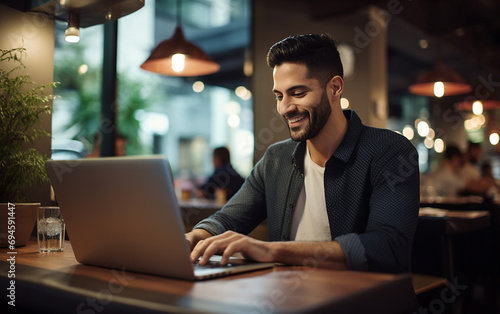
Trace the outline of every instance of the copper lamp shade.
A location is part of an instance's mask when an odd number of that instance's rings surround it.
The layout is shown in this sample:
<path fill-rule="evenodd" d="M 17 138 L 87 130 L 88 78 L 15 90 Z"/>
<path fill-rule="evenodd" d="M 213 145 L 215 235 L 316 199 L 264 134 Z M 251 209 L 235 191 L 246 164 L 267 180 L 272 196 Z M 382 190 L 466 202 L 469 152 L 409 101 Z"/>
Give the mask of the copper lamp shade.
<path fill-rule="evenodd" d="M 205 75 L 217 72 L 221 67 L 215 62 L 202 50 L 197 46 L 185 40 L 182 30 L 178 25 L 173 37 L 163 41 L 154 49 L 149 57 L 141 66 L 141 68 L 148 71 L 170 76 L 180 76 L 184 77 Z M 185 56 L 183 69 L 175 71 L 173 66 L 172 57 L 177 54 L 181 54 Z"/>
<path fill-rule="evenodd" d="M 482 104 L 483 110 L 487 110 L 498 109 L 500 108 L 500 101 L 496 100 L 479 100 Z M 459 102 L 455 104 L 455 108 L 460 111 L 472 111 L 473 103 L 476 101 L 462 101 L 464 102 Z"/>
<path fill-rule="evenodd" d="M 435 68 L 420 75 L 417 79 L 416 83 L 409 87 L 409 92 L 413 94 L 425 96 L 436 96 L 434 90 L 434 86 L 436 82 L 443 82 L 444 90 L 443 96 L 464 94 L 472 91 L 472 87 L 468 84 L 465 81 L 459 74 L 445 67 L 445 66 L 442 62 L 438 62 Z"/>
<path fill-rule="evenodd" d="M 500 101 L 495 98 L 493 94 L 488 91 L 484 85 L 480 85 L 475 88 L 475 94 L 467 96 L 463 101 L 454 104 L 456 110 L 463 111 L 472 111 L 474 103 L 477 101 L 481 102 L 482 110 L 486 110 L 499 109 L 500 107 Z"/>

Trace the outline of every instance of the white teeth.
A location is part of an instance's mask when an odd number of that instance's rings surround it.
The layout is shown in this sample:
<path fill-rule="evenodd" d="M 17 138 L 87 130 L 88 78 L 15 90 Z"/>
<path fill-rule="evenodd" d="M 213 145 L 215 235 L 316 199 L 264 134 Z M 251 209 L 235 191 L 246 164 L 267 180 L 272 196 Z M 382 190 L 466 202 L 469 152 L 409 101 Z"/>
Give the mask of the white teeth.
<path fill-rule="evenodd" d="M 289 120 L 289 123 L 294 123 L 299 121 L 305 118 L 305 116 L 301 116 L 303 117 L 300 117 L 292 119 Z"/>

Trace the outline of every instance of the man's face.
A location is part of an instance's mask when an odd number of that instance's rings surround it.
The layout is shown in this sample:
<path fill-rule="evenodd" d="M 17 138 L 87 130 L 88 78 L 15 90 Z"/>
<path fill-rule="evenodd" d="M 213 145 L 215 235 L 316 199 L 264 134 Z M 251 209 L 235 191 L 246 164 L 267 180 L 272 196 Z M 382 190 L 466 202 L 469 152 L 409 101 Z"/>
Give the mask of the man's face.
<path fill-rule="evenodd" d="M 117 138 L 115 142 L 115 150 L 116 156 L 124 156 L 125 154 L 126 144 L 126 140 L 122 138 Z"/>
<path fill-rule="evenodd" d="M 291 138 L 296 141 L 303 141 L 316 137 L 323 128 L 330 116 L 331 112 L 330 104 L 324 89 L 320 85 L 318 80 L 307 76 L 308 72 L 306 66 L 302 64 L 292 63 L 285 63 L 274 68 L 273 76 L 274 82 L 273 92 L 275 93 L 277 101 L 277 109 L 284 119 L 289 128 Z"/>

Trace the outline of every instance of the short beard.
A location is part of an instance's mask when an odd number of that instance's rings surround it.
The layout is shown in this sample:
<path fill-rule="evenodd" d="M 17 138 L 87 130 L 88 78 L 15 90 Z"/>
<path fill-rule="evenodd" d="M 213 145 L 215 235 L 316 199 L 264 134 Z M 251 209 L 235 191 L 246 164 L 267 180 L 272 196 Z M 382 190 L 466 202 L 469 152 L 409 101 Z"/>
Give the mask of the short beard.
<path fill-rule="evenodd" d="M 323 93 L 320 102 L 311 110 L 311 114 L 308 115 L 309 119 L 309 123 L 302 128 L 304 128 L 302 132 L 300 130 L 301 127 L 289 128 L 290 135 L 293 140 L 299 142 L 308 140 L 316 137 L 323 128 L 328 120 L 332 111 L 330 105 L 329 101 L 325 93 Z M 284 118 L 288 126 L 288 118 L 304 113 L 306 112 L 298 112 L 294 114 Z"/>

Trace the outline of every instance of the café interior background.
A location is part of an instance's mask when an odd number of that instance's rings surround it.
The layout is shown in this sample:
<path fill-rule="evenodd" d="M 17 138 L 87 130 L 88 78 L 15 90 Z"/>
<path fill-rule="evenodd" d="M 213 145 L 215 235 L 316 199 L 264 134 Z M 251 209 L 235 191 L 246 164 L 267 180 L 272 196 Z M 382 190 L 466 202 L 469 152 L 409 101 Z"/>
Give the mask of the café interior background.
<path fill-rule="evenodd" d="M 146 0 L 144 7 L 118 20 L 117 76 L 118 131 L 128 136 L 127 155 L 161 153 L 169 158 L 176 178 L 193 179 L 203 178 L 212 171 L 211 150 L 218 146 L 228 146 L 231 151 L 233 165 L 245 177 L 270 144 L 289 137 L 287 129 L 276 112 L 272 84 L 272 73 L 265 63 L 265 57 L 270 45 L 287 36 L 305 33 L 329 32 L 339 41 L 346 73 L 344 98 L 349 101 L 348 108 L 356 110 L 365 124 L 392 129 L 407 136 L 418 149 L 420 171 L 424 175 L 436 166 L 447 144 L 456 144 L 464 151 L 468 141 L 482 142 L 484 157 L 492 163 L 495 177 L 500 179 L 500 160 L 498 156 L 498 135 L 500 131 L 500 21 L 500 3 L 494 0 L 380 1 L 275 0 L 182 0 L 182 29 L 187 40 L 198 45 L 222 67 L 218 73 L 192 78 L 170 77 L 144 71 L 140 67 L 157 43 L 172 36 L 178 21 L 177 0 Z M 28 54 L 26 64 L 34 80 L 39 82 L 58 81 L 62 83 L 53 92 L 61 97 L 54 101 L 52 116 L 43 120 L 45 129 L 52 130 L 52 140 L 37 143 L 38 149 L 47 152 L 64 148 L 67 154 L 84 154 L 92 149 L 93 136 L 98 126 L 100 106 L 104 38 L 102 24 L 80 29 L 79 43 L 67 43 L 63 37 L 68 23 L 24 14 L 6 5 L 0 5 L 0 29 L 8 35 L 0 38 L 1 47 L 12 48 L 24 44 Z M 423 72 L 433 69 L 440 60 L 449 69 L 457 72 L 472 89 L 470 93 L 441 97 L 414 95 L 407 90 Z M 472 99 L 491 100 L 493 106 L 476 115 L 470 110 L 457 110 L 457 103 Z"/>

